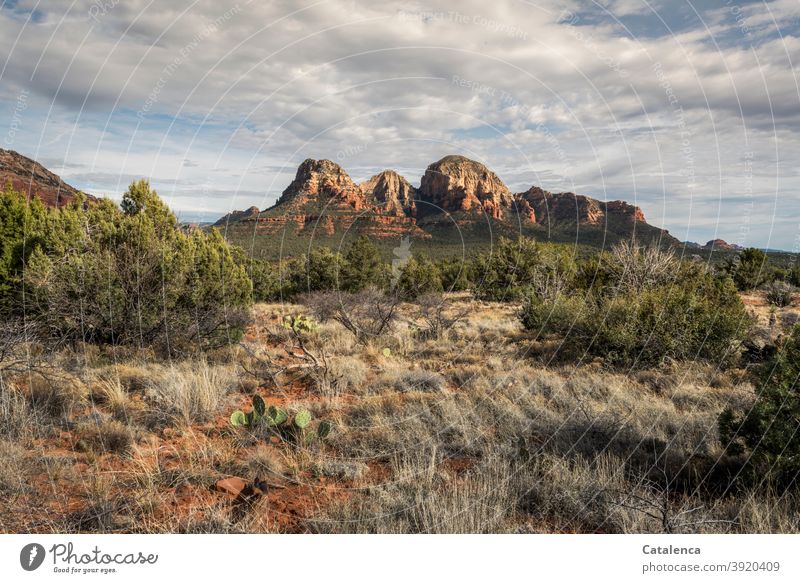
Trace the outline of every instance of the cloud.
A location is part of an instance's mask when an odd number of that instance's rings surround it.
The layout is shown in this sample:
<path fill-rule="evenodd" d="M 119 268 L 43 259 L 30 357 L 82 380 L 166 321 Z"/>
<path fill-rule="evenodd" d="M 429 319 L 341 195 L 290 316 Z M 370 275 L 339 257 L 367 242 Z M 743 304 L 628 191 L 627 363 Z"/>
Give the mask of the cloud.
<path fill-rule="evenodd" d="M 210 0 L 178 0 L 171 3 L 51 0 L 43 7 L 32 0 L 22 0 L 0 10 L 0 48 L 8 57 L 0 70 L 3 120 L 11 120 L 20 90 L 29 96 L 11 147 L 36 158 L 60 161 L 66 178 L 78 186 L 119 196 L 132 176 L 151 176 L 179 210 L 213 212 L 272 204 L 305 157 L 334 159 L 360 180 L 386 167 L 400 168 L 414 183 L 429 163 L 452 151 L 470 155 L 490 165 L 517 191 L 536 182 L 553 189 L 574 190 L 609 200 L 621 198 L 639 203 L 653 222 L 700 239 L 747 237 L 746 243 L 790 247 L 796 238 L 800 183 L 795 163 L 800 153 L 800 92 L 796 75 L 800 54 L 797 2 L 696 2 L 677 11 L 672 3 L 620 0 L 598 3 L 589 11 L 585 3 L 508 0 L 490 5 L 476 0 L 370 3 L 363 0 L 247 1 L 225 4 Z M 742 211 L 742 199 L 753 207 Z"/>

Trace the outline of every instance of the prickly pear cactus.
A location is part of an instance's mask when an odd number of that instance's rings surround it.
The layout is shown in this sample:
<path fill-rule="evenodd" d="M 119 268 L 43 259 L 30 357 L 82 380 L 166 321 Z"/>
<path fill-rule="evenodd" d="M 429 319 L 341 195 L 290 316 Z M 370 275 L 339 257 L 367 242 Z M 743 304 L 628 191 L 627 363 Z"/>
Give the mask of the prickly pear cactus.
<path fill-rule="evenodd" d="M 252 399 L 253 409 L 257 413 L 259 417 L 263 417 L 266 411 L 266 405 L 262 397 L 258 395 L 254 395 Z"/>
<path fill-rule="evenodd" d="M 309 411 L 304 409 L 300 411 L 295 415 L 294 422 L 295 426 L 302 430 L 311 422 L 312 416 Z"/>
<path fill-rule="evenodd" d="M 302 315 L 288 315 L 284 317 L 283 323 L 283 327 L 298 334 L 307 334 L 315 332 L 318 328 L 318 324 L 310 317 Z"/>
<path fill-rule="evenodd" d="M 332 429 L 333 425 L 330 421 L 326 420 L 321 421 L 317 430 L 317 436 L 321 439 L 325 439 L 330 433 Z"/>
<path fill-rule="evenodd" d="M 270 426 L 279 426 L 286 422 L 288 418 L 288 413 L 283 409 L 279 407 L 270 406 L 266 413 L 266 417 L 268 422 Z"/>
<path fill-rule="evenodd" d="M 232 426 L 237 427 L 242 427 L 247 425 L 247 418 L 245 413 L 239 410 L 235 410 L 231 415 L 230 420 Z"/>

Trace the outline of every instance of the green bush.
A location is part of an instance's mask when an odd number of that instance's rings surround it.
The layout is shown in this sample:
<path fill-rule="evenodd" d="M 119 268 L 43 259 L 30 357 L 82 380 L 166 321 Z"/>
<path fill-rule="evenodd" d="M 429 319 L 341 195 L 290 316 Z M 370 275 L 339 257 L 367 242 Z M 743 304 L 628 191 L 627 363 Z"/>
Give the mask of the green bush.
<path fill-rule="evenodd" d="M 474 294 L 479 299 L 499 301 L 516 301 L 522 299 L 531 287 L 541 296 L 554 296 L 571 286 L 576 272 L 576 265 L 568 247 L 551 244 L 542 244 L 523 236 L 515 240 L 501 238 L 497 247 L 479 258 L 476 269 Z"/>
<path fill-rule="evenodd" d="M 23 273 L 28 316 L 36 316 L 45 324 L 47 334 L 71 340 L 153 347 L 168 354 L 235 341 L 240 337 L 252 299 L 252 285 L 238 252 L 229 246 L 217 231 L 184 230 L 178 224 L 176 217 L 151 189 L 146 180 L 132 183 L 123 198 L 121 209 L 108 200 L 92 203 L 86 210 L 80 202 L 63 209 L 42 209 L 35 203 L 30 205 L 28 230 L 22 241 L 9 241 L 18 254 L 4 274 L 5 288 L 14 288 L 19 274 Z"/>
<path fill-rule="evenodd" d="M 797 487 L 797 479 L 800 472 L 800 375 L 800 325 L 795 325 L 790 335 L 778 348 L 772 359 L 759 368 L 756 374 L 759 388 L 755 403 L 749 411 L 735 413 L 728 409 L 721 414 L 719 421 L 720 436 L 723 444 L 727 445 L 728 451 L 734 454 L 748 452 L 755 475 L 783 487 L 790 486 Z"/>
<path fill-rule="evenodd" d="M 341 270 L 340 284 L 337 289 L 350 292 L 357 292 L 369 287 L 385 288 L 389 280 L 389 272 L 387 264 L 382 260 L 379 250 L 367 236 L 362 235 L 351 244 L 344 256 L 344 260 Z"/>
<path fill-rule="evenodd" d="M 763 283 L 767 281 L 769 272 L 768 265 L 768 258 L 765 252 L 756 248 L 748 248 L 732 259 L 728 260 L 726 264 L 726 270 L 732 277 L 734 282 L 739 290 L 746 291 L 754 289 Z"/>
<path fill-rule="evenodd" d="M 468 290 L 472 285 L 471 277 L 474 270 L 472 263 L 461 258 L 447 258 L 437 261 L 437 266 L 440 274 L 443 290 L 449 292 L 458 292 Z"/>
<path fill-rule="evenodd" d="M 287 278 L 292 294 L 305 293 L 317 291 L 326 291 L 339 289 L 339 282 L 342 277 L 352 277 L 351 271 L 346 271 L 342 274 L 343 259 L 341 255 L 326 247 L 316 247 L 307 255 L 302 255 L 288 262 Z M 359 279 L 359 283 L 351 282 L 356 286 L 361 285 Z"/>
<path fill-rule="evenodd" d="M 614 366 L 643 367 L 657 365 L 666 358 L 681 360 L 703 359 L 719 364 L 730 363 L 738 354 L 739 348 L 749 329 L 751 322 L 731 280 L 704 276 L 698 280 L 692 279 L 672 285 L 660 285 L 639 291 L 605 295 L 588 292 L 544 298 L 532 293 L 524 304 L 520 316 L 524 327 L 542 334 L 557 334 L 563 336 L 563 356 L 589 355 L 601 357 Z"/>
<path fill-rule="evenodd" d="M 252 259 L 249 264 L 249 273 L 252 283 L 254 301 L 263 302 L 277 301 L 282 298 L 284 289 L 280 270 L 269 262 L 262 259 Z M 246 259 L 241 262 L 246 264 Z"/>
<path fill-rule="evenodd" d="M 397 285 L 402 295 L 406 299 L 414 299 L 423 294 L 429 293 L 442 292 L 443 288 L 441 274 L 437 265 L 426 256 L 423 255 L 418 257 L 412 257 L 402 268 Z"/>

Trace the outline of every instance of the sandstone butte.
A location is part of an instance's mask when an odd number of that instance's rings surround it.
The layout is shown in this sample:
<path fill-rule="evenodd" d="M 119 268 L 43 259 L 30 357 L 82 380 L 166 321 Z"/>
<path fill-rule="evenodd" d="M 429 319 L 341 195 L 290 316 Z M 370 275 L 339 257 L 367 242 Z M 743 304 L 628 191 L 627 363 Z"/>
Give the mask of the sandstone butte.
<path fill-rule="evenodd" d="M 297 233 L 324 233 L 329 235 L 349 228 L 358 220 L 361 232 L 378 237 L 390 237 L 403 233 L 426 237 L 431 236 L 421 228 L 421 219 L 433 217 L 452 217 L 458 222 L 489 218 L 494 221 L 517 221 L 550 227 L 568 224 L 600 226 L 608 219 L 622 220 L 631 224 L 647 222 L 641 208 L 622 201 L 603 202 L 589 197 L 568 192 L 553 193 L 534 186 L 521 193 L 512 193 L 498 175 L 479 162 L 457 155 L 450 155 L 428 166 L 417 189 L 394 170 L 385 170 L 359 184 L 355 183 L 341 166 L 329 160 L 307 159 L 299 166 L 295 177 L 273 206 L 263 211 L 253 207 L 245 211 L 235 211 L 221 218 L 215 225 L 222 227 L 250 224 L 256 231 L 272 233 L 290 226 Z"/>

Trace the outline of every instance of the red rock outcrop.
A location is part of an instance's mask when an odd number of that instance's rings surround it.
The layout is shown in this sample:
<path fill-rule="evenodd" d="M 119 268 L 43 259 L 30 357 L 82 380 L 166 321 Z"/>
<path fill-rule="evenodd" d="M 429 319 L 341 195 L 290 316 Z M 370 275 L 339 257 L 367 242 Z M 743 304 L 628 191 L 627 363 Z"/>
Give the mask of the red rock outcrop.
<path fill-rule="evenodd" d="M 645 217 L 640 208 L 622 201 L 612 201 L 607 203 L 588 197 L 567 192 L 563 193 L 552 193 L 537 187 L 531 187 L 530 189 L 517 195 L 518 208 L 524 209 L 526 204 L 532 208 L 535 215 L 535 221 L 539 224 L 552 227 L 561 224 L 572 224 L 597 226 L 602 224 L 608 216 L 617 217 L 634 221 L 645 222 Z"/>
<path fill-rule="evenodd" d="M 405 178 L 393 171 L 385 171 L 371 178 L 361 185 L 356 185 L 343 168 L 330 160 L 317 160 L 307 159 L 299 166 L 294 180 L 284 191 L 274 206 L 260 213 L 252 213 L 235 218 L 241 224 L 256 222 L 256 231 L 268 234 L 287 228 L 296 234 L 313 234 L 331 236 L 354 228 L 363 234 L 380 238 L 412 233 L 417 236 L 426 238 L 430 236 L 417 226 L 414 219 L 414 190 Z"/>
<path fill-rule="evenodd" d="M 739 250 L 744 249 L 740 245 L 734 244 L 729 243 L 722 239 L 715 239 L 707 242 L 703 247 L 707 249 Z"/>
<path fill-rule="evenodd" d="M 366 197 L 374 202 L 377 206 L 382 207 L 385 213 L 400 216 L 415 216 L 416 210 L 415 200 L 417 192 L 406 179 L 393 170 L 385 170 L 380 173 L 361 183 L 360 186 Z"/>
<path fill-rule="evenodd" d="M 27 195 L 28 198 L 38 197 L 48 206 L 64 206 L 73 200 L 79 191 L 63 181 L 60 177 L 46 169 L 41 164 L 14 151 L 0 149 L 0 188 L 5 188 L 6 184 L 10 183 L 14 189 Z M 95 197 L 87 195 L 87 200 L 95 200 Z"/>
<path fill-rule="evenodd" d="M 461 156 L 446 156 L 428 167 L 421 180 L 418 198 L 447 212 L 468 211 L 482 211 L 494 219 L 502 219 L 514 204 L 514 197 L 500 178 L 483 164 Z"/>
<path fill-rule="evenodd" d="M 647 224 L 640 208 L 622 201 L 603 202 L 586 196 L 569 193 L 552 193 L 535 186 L 520 194 L 513 194 L 496 174 L 480 163 L 461 156 L 447 156 L 427 167 L 418 190 L 395 171 L 384 170 L 357 186 L 340 165 L 328 160 L 306 160 L 299 167 L 295 178 L 274 206 L 260 213 L 250 209 L 235 218 L 245 226 L 268 235 L 284 229 L 298 236 L 323 235 L 331 237 L 348 232 L 356 232 L 378 238 L 387 238 L 408 234 L 428 238 L 440 235 L 446 240 L 455 218 L 458 227 L 481 226 L 488 217 L 518 232 L 520 226 L 524 232 L 542 233 L 531 227 L 545 226 L 556 240 L 572 240 L 579 235 L 589 240 L 608 237 L 615 239 L 633 236 L 667 241 L 672 239 L 665 231 Z"/>
<path fill-rule="evenodd" d="M 366 199 L 360 187 L 354 183 L 350 177 L 341 166 L 329 160 L 319 160 L 307 159 L 298 168 L 295 178 L 283 192 L 276 205 L 301 206 L 310 202 L 328 202 L 324 199 L 333 199 L 333 204 L 344 203 L 357 210 L 366 207 Z"/>

